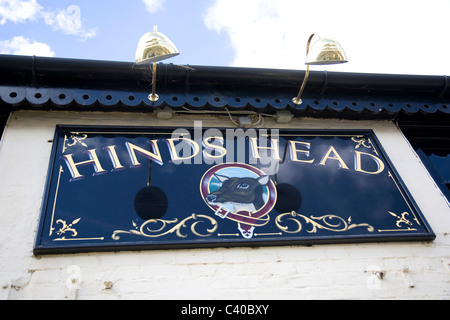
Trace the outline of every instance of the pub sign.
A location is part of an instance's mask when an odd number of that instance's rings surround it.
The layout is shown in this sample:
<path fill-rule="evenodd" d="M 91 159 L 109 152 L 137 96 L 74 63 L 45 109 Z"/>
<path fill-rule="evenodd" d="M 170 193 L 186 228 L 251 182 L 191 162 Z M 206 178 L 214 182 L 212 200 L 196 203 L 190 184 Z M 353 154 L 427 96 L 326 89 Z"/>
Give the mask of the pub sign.
<path fill-rule="evenodd" d="M 385 241 L 433 240 L 435 236 L 371 130 L 301 130 L 204 128 L 198 120 L 192 128 L 57 126 L 53 146 L 38 232 L 34 250 L 35 254 L 96 251 L 228 246 L 244 246 Z"/>

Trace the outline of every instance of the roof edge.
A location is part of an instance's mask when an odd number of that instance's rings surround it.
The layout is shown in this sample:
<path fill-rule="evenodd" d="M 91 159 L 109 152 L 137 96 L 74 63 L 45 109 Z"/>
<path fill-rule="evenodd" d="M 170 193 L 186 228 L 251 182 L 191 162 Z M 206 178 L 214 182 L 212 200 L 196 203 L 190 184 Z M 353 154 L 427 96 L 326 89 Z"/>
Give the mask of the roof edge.
<path fill-rule="evenodd" d="M 17 84 L 33 86 L 50 86 L 64 82 L 66 86 L 83 84 L 124 87 L 147 85 L 151 78 L 151 71 L 150 67 L 136 65 L 132 62 L 55 58 L 31 56 L 0 55 L 0 84 L 6 85 Z M 202 85 L 206 84 L 227 86 L 239 84 L 241 86 L 274 86 L 298 88 L 304 78 L 305 70 L 253 68 L 191 65 L 179 65 L 159 63 L 157 75 L 159 81 L 166 85 L 171 84 L 182 86 L 191 85 Z M 350 90 L 354 93 L 371 91 L 413 91 L 417 93 L 432 94 L 441 97 L 450 96 L 450 85 L 447 76 L 360 73 L 317 71 L 311 71 L 308 87 L 322 90 L 333 89 L 341 89 Z"/>
<path fill-rule="evenodd" d="M 401 113 L 450 116 L 450 86 L 446 76 L 382 74 L 312 71 L 302 98 L 304 103 L 300 106 L 293 104 L 292 99 L 297 93 L 305 74 L 305 70 L 296 70 L 207 66 L 178 65 L 159 63 L 157 71 L 157 92 L 160 98 L 157 102 L 150 102 L 147 95 L 151 92 L 152 68 L 137 66 L 131 62 L 89 60 L 27 56 L 0 55 L 0 103 L 8 109 L 16 109 L 106 111 L 150 111 L 167 106 L 179 110 L 185 108 L 196 110 L 218 110 L 226 108 L 271 113 L 287 110 L 298 116 L 336 117 L 347 118 L 392 118 Z"/>

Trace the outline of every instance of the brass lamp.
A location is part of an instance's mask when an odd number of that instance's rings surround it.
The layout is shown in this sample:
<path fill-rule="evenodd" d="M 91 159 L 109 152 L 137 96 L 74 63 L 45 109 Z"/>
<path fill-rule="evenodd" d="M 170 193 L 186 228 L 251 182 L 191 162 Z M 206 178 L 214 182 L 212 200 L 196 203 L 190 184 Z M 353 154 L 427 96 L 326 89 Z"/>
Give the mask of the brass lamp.
<path fill-rule="evenodd" d="M 156 62 L 162 60 L 173 57 L 179 54 L 179 53 L 175 45 L 171 42 L 167 36 L 157 31 L 157 27 L 155 26 L 153 31 L 145 34 L 140 38 L 136 52 L 136 64 L 138 65 L 153 64 L 152 81 L 152 93 L 153 94 L 149 95 L 149 100 L 153 102 L 157 101 L 160 97 L 155 93 L 156 89 L 156 70 L 157 66 Z"/>
<path fill-rule="evenodd" d="M 319 39 L 313 43 L 312 47 L 310 48 L 312 39 L 316 34 L 312 34 L 309 38 L 307 43 L 306 60 L 305 64 L 307 65 L 305 76 L 300 89 L 298 95 L 292 99 L 294 104 L 299 105 L 302 103 L 301 97 L 305 87 L 307 81 L 309 76 L 309 65 L 319 65 L 338 64 L 348 62 L 346 55 L 339 43 L 333 40 L 329 39 L 323 39 L 317 36 Z"/>

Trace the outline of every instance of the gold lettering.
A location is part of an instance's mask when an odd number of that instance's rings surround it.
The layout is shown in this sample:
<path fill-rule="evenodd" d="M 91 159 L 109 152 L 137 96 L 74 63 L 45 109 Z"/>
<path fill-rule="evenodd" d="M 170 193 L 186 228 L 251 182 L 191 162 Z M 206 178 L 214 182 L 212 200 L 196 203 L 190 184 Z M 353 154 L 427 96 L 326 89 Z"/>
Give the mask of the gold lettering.
<path fill-rule="evenodd" d="M 208 137 L 203 140 L 203 144 L 205 147 L 205 151 L 204 149 L 203 154 L 206 158 L 213 159 L 219 159 L 226 155 L 227 151 L 224 147 L 217 145 L 212 144 L 207 140 L 212 140 L 212 139 L 216 140 L 220 140 L 222 145 L 223 145 L 224 141 L 223 137 Z M 217 150 L 221 153 L 218 155 L 213 156 L 213 155 L 207 152 L 207 150 Z"/>
<path fill-rule="evenodd" d="M 114 145 L 110 145 L 112 146 L 108 146 L 104 147 L 104 150 L 107 150 L 114 168 L 112 171 L 116 171 L 123 170 L 126 168 L 121 164 L 115 149 L 116 146 Z"/>
<path fill-rule="evenodd" d="M 309 160 L 302 160 L 298 159 L 298 157 L 297 153 L 302 153 L 309 157 L 310 155 L 309 148 L 310 150 L 310 143 L 298 141 L 289 141 L 290 145 L 291 155 L 291 160 L 295 162 L 309 163 L 313 163 L 315 159 Z M 304 145 L 309 150 L 298 150 L 296 147 L 297 144 Z"/>
<path fill-rule="evenodd" d="M 257 145 L 258 139 L 254 137 L 249 137 L 251 143 L 250 143 L 253 156 L 256 159 L 261 159 L 261 157 L 259 153 L 259 149 L 273 150 L 273 152 L 275 157 L 271 157 L 277 160 L 281 160 L 279 153 L 278 139 L 271 139 L 267 140 L 270 141 L 273 146 L 274 147 L 269 147 L 259 146 Z"/>
<path fill-rule="evenodd" d="M 93 176 L 103 174 L 108 172 L 103 169 L 97 156 L 95 148 L 87 151 L 89 156 L 90 160 L 83 161 L 81 162 L 75 163 L 73 159 L 73 154 L 63 155 L 62 157 L 65 161 L 67 165 L 72 176 L 72 180 L 71 178 L 70 181 L 82 180 L 85 176 L 80 174 L 77 167 L 79 166 L 94 165 L 94 172 Z"/>
<path fill-rule="evenodd" d="M 143 165 L 137 160 L 136 153 L 137 153 L 161 165 L 163 164 L 162 158 L 157 144 L 157 140 L 151 140 L 150 142 L 152 146 L 154 153 L 151 152 L 128 142 L 125 142 L 132 164 L 131 168 L 139 167 Z"/>
<path fill-rule="evenodd" d="M 365 173 L 370 174 L 378 174 L 382 172 L 384 170 L 385 166 L 382 160 L 377 157 L 376 156 L 371 154 L 358 151 L 355 151 L 356 157 L 355 165 L 355 169 L 356 171 Z M 370 157 L 374 160 L 377 165 L 378 169 L 374 172 L 370 172 L 362 169 L 361 162 L 361 155 L 365 155 Z"/>
<path fill-rule="evenodd" d="M 342 167 L 344 169 L 350 170 L 349 169 L 343 160 L 337 152 L 333 146 L 330 146 L 325 156 L 324 156 L 319 164 L 321 165 L 325 165 L 327 160 L 329 159 L 331 160 L 335 160 L 339 162 L 341 168 Z M 332 152 L 334 156 L 330 156 Z"/>
<path fill-rule="evenodd" d="M 170 149 L 171 157 L 173 161 L 179 161 L 188 160 L 196 156 L 198 153 L 200 149 L 197 143 L 194 141 L 190 139 L 182 137 L 174 139 L 173 138 L 169 139 L 166 140 L 169 144 Z M 184 157 L 180 157 L 177 152 L 176 148 L 174 144 L 174 140 L 182 140 L 188 142 L 193 152 L 190 156 Z"/>

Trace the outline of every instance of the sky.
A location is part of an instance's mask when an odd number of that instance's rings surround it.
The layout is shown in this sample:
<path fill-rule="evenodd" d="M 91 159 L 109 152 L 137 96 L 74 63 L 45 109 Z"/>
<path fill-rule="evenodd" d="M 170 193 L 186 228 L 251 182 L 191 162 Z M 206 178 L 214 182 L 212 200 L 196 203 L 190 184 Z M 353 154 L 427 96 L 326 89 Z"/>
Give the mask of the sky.
<path fill-rule="evenodd" d="M 321 70 L 347 72 L 437 75 L 450 75 L 450 30 L 448 26 L 450 15 L 450 0 L 287 0 L 44 0 L 0 0 L 0 54 L 47 56 L 51 57 L 134 62 L 137 44 L 141 36 L 157 26 L 159 31 L 168 36 L 180 51 L 180 55 L 163 62 L 184 65 L 229 66 L 305 70 L 306 44 L 310 34 L 338 41 L 346 52 L 349 62 L 341 65 L 312 66 L 310 70 Z"/>

